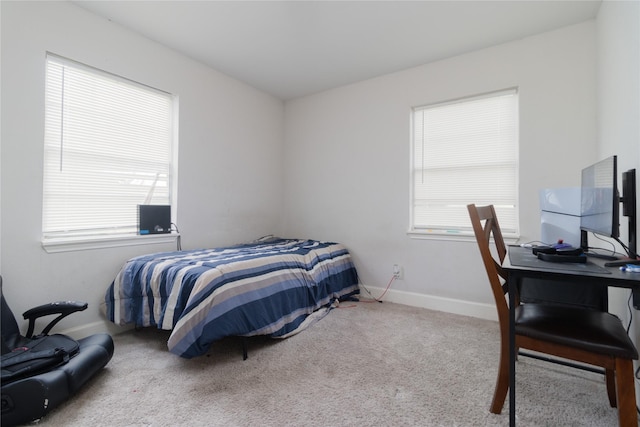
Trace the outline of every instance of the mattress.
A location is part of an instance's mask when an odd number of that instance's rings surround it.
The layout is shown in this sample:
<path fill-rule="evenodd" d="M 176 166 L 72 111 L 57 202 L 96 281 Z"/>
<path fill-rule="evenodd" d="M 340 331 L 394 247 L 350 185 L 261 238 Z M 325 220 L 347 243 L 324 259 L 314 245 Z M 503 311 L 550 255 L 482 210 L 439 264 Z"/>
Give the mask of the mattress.
<path fill-rule="evenodd" d="M 349 251 L 340 243 L 298 239 L 275 239 L 267 241 L 210 249 L 157 253 L 136 257 L 127 261 L 106 291 L 103 311 L 109 320 L 120 325 L 133 324 L 138 327 L 154 327 L 172 331 L 168 341 L 169 350 L 178 355 L 189 358 L 205 354 L 213 342 L 228 336 L 243 336 L 266 335 L 274 337 L 286 337 L 298 332 L 308 324 L 307 318 L 322 308 L 328 309 L 334 301 L 351 297 L 359 293 L 358 276 Z"/>

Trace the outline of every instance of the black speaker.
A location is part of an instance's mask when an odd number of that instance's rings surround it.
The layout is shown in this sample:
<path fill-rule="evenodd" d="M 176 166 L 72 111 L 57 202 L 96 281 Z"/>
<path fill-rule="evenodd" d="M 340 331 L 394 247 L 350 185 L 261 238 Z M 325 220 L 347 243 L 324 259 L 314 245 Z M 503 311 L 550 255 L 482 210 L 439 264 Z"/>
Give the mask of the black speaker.
<path fill-rule="evenodd" d="M 171 205 L 138 205 L 138 231 L 140 235 L 149 234 L 156 234 L 171 233 Z"/>

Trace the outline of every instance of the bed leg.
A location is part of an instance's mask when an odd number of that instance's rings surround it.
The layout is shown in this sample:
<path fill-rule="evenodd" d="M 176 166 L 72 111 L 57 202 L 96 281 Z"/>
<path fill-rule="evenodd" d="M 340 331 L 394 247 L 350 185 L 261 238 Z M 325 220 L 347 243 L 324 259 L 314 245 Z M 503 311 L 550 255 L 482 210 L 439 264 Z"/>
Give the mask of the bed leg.
<path fill-rule="evenodd" d="M 241 337 L 242 347 L 243 356 L 243 360 L 246 360 L 248 357 L 247 342 L 247 338 L 245 337 Z"/>

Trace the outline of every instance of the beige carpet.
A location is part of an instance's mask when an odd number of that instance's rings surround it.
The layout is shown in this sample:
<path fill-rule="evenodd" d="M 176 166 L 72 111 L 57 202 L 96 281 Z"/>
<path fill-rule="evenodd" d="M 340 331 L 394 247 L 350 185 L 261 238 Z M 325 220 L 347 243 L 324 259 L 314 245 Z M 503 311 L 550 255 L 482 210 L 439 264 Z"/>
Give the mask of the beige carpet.
<path fill-rule="evenodd" d="M 116 353 L 105 369 L 79 394 L 38 423 L 44 426 L 508 426 L 508 401 L 501 416 L 488 413 L 497 369 L 498 325 L 494 322 L 389 303 L 362 303 L 343 304 L 304 332 L 284 340 L 274 340 L 261 337 L 249 339 L 249 360 L 242 361 L 240 341 L 234 338 L 214 344 L 208 355 L 187 361 L 166 351 L 167 332 L 154 330 L 133 331 L 115 336 Z M 517 420 L 519 426 L 617 426 L 617 412 L 608 405 L 603 378 L 599 375 L 521 357 L 517 367 Z"/>

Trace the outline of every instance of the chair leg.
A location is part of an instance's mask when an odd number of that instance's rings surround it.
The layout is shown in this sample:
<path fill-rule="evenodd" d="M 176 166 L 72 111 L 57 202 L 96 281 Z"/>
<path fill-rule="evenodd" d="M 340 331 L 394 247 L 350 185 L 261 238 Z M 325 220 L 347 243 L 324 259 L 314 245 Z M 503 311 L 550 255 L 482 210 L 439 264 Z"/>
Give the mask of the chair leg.
<path fill-rule="evenodd" d="M 616 378 L 615 380 L 617 392 L 617 400 L 619 416 L 619 425 L 622 427 L 632 426 L 637 427 L 638 421 L 635 394 L 633 367 L 632 359 L 620 359 L 616 358 Z"/>
<path fill-rule="evenodd" d="M 610 369 L 605 369 L 605 377 L 607 392 L 611 408 L 617 408 L 616 395 L 615 373 L 616 372 Z"/>
<path fill-rule="evenodd" d="M 509 387 L 509 367 L 508 346 L 501 346 L 503 347 L 500 355 L 499 368 L 492 402 L 490 412 L 496 414 L 500 414 L 504 405 L 504 404 Z"/>

